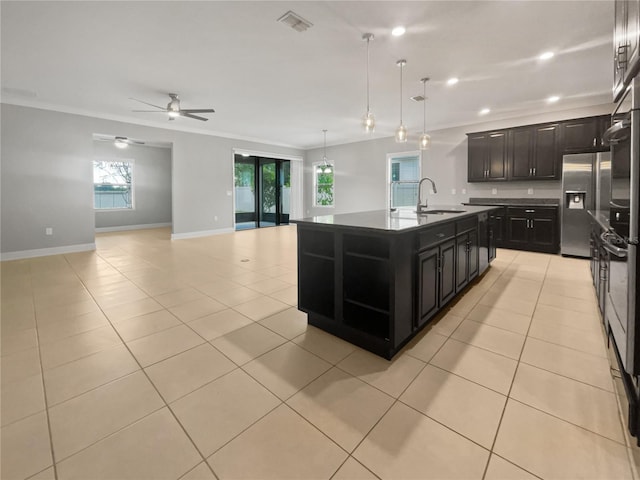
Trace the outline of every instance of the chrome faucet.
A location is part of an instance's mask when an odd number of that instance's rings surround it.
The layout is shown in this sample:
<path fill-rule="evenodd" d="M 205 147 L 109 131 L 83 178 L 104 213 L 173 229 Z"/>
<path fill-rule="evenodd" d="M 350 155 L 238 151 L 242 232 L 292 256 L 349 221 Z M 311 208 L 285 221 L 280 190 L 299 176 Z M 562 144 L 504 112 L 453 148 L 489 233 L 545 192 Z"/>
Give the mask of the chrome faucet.
<path fill-rule="evenodd" d="M 418 190 L 418 201 L 416 209 L 416 211 L 419 215 L 421 213 L 428 208 L 427 202 L 426 199 L 423 205 L 421 202 L 421 190 L 423 182 L 427 180 L 431 183 L 434 195 L 436 192 L 437 194 L 437 189 L 435 184 L 433 180 L 427 177 L 425 177 L 420 180 Z"/>

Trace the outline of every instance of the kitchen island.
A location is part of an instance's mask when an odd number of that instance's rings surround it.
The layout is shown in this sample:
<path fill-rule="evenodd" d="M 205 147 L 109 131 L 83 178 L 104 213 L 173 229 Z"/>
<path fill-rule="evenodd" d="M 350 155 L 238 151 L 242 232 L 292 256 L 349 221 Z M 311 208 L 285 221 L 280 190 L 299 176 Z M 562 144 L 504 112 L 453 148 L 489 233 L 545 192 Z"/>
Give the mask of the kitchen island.
<path fill-rule="evenodd" d="M 298 308 L 307 314 L 309 323 L 385 358 L 390 359 L 442 309 L 476 277 L 484 272 L 495 255 L 489 213 L 497 208 L 490 206 L 432 206 L 426 214 L 416 214 L 414 209 L 385 210 L 320 216 L 291 221 L 298 226 Z"/>

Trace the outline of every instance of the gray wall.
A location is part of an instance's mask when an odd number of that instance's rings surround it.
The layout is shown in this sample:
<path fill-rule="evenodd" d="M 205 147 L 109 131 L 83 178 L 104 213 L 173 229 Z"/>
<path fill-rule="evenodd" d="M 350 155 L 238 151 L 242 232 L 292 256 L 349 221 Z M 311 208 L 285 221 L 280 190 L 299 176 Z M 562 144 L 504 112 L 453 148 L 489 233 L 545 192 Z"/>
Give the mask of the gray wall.
<path fill-rule="evenodd" d="M 173 144 L 172 199 L 172 213 L 173 229 L 174 234 L 188 234 L 213 230 L 230 229 L 233 225 L 233 149 L 237 148 L 303 157 L 303 151 L 295 149 L 252 142 L 143 126 L 85 116 L 11 105 L 2 104 L 1 117 L 2 161 L 0 170 L 1 204 L 1 222 L 0 249 L 2 253 L 46 248 L 65 247 L 94 242 L 95 217 L 93 207 L 92 166 L 94 133 L 125 136 L 158 143 L 166 142 Z M 54 227 L 54 236 L 45 236 L 45 227 Z"/>
<path fill-rule="evenodd" d="M 129 145 L 126 149 L 116 148 L 113 142 L 93 140 L 94 160 L 127 159 L 134 159 L 134 209 L 128 210 L 95 211 L 95 228 L 115 227 L 166 223 L 171 223 L 171 148 L 165 148 L 154 146 Z"/>
<path fill-rule="evenodd" d="M 435 196 L 430 193 L 426 195 L 430 204 L 458 204 L 472 197 L 541 198 L 560 197 L 561 181 L 467 183 L 467 133 L 523 125 L 606 114 L 613 110 L 613 104 L 596 106 L 492 122 L 484 122 L 465 126 L 428 131 L 432 138 L 432 146 L 422 156 L 422 175 L 434 178 L 439 191 Z M 312 163 L 322 160 L 323 148 L 308 150 L 305 161 L 305 215 L 310 216 L 370 210 L 386 208 L 386 177 L 386 154 L 417 150 L 417 136 L 413 134 L 406 144 L 398 144 L 390 137 L 327 147 L 327 157 L 336 167 L 335 194 L 335 208 L 313 207 L 313 176 Z M 533 194 L 528 193 L 528 188 L 533 188 Z M 497 191 L 496 195 L 491 194 L 494 187 Z"/>

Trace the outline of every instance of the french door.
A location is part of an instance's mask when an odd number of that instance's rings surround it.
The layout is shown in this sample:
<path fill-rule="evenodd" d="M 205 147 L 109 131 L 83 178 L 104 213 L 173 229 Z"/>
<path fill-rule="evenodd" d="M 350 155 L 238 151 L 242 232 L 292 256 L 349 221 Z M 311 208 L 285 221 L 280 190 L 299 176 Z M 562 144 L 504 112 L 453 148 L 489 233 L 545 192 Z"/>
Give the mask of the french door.
<path fill-rule="evenodd" d="M 252 156 L 247 157 L 235 154 L 235 208 L 236 230 L 280 225 L 289 223 L 291 174 L 290 161 Z"/>

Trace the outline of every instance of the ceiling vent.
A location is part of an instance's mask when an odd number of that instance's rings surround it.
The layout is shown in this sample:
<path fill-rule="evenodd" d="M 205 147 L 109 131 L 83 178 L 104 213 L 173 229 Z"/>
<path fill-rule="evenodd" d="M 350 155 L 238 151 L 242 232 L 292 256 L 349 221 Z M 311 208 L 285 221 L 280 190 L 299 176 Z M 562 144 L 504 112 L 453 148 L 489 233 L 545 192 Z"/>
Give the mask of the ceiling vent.
<path fill-rule="evenodd" d="M 278 20 L 278 22 L 281 22 L 289 26 L 298 32 L 302 32 L 310 28 L 313 24 L 304 19 L 292 11 L 288 11 L 282 16 Z"/>
<path fill-rule="evenodd" d="M 410 99 L 416 102 L 420 102 L 425 100 L 425 97 L 422 95 L 415 95 L 417 96 L 410 97 Z"/>

